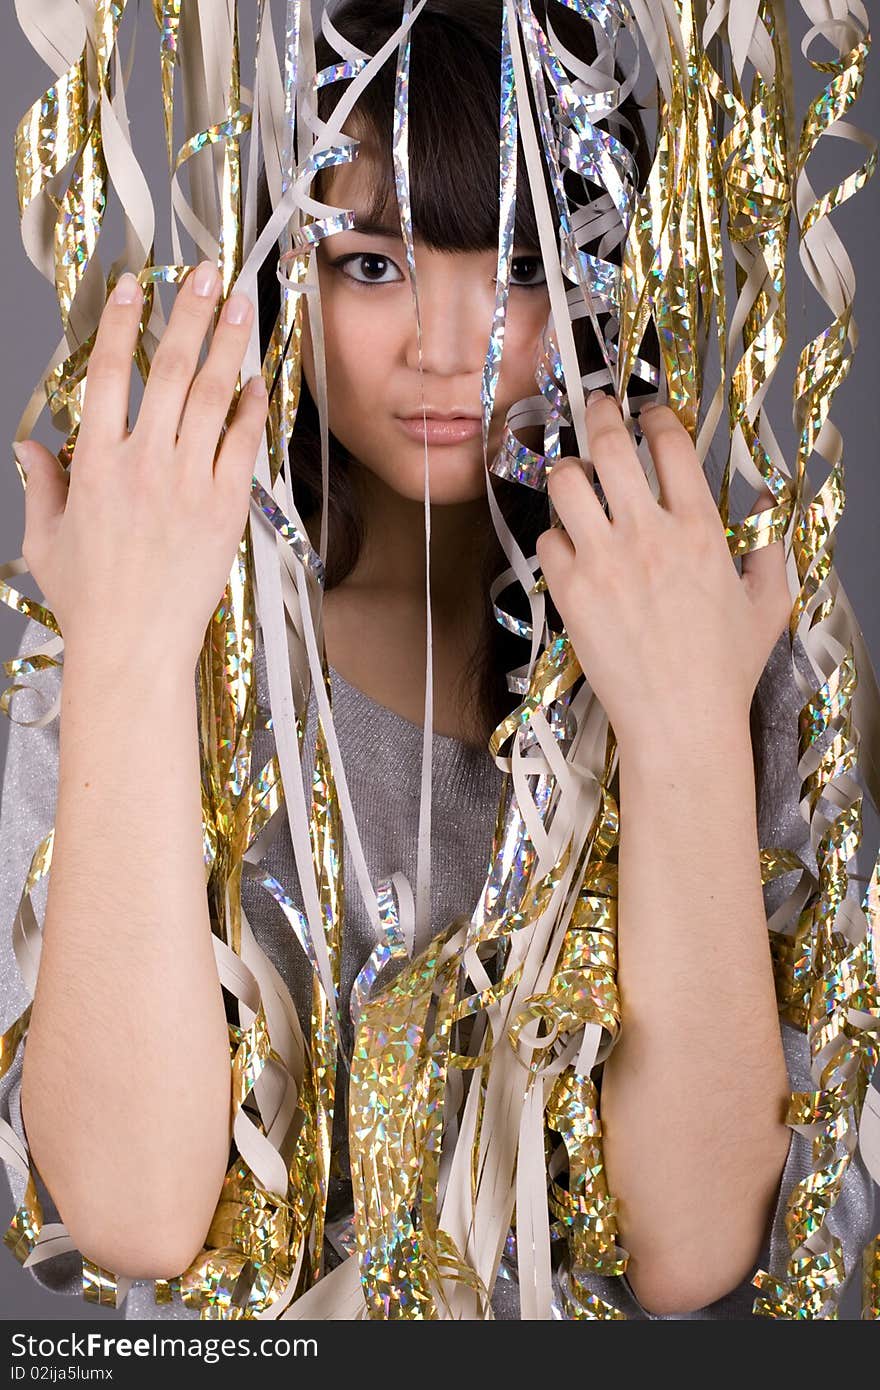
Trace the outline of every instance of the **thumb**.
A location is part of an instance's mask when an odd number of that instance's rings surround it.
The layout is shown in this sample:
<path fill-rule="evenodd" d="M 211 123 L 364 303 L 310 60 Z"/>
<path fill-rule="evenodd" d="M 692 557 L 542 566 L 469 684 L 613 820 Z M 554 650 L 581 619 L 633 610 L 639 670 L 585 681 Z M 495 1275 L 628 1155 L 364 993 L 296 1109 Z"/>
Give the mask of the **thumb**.
<path fill-rule="evenodd" d="M 69 484 L 69 478 L 58 458 L 35 439 L 13 442 L 13 452 L 25 476 L 25 534 L 40 534 L 51 528 L 65 510 Z"/>
<path fill-rule="evenodd" d="M 784 541 L 780 538 L 742 555 L 742 579 L 752 598 L 758 603 L 769 606 L 775 611 L 783 609 L 789 614 L 791 607 L 791 600 L 786 572 Z M 752 516 L 776 506 L 776 499 L 768 488 L 764 487 L 757 495 L 752 505 Z"/>

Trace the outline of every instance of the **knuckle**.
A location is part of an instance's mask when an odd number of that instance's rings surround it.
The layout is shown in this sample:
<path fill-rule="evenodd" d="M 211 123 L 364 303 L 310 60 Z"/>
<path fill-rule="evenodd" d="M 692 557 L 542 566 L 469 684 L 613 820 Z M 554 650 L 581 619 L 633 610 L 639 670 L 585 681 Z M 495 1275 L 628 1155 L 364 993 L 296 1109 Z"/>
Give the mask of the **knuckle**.
<path fill-rule="evenodd" d="M 648 576 L 659 576 L 669 560 L 668 546 L 663 538 L 652 532 L 643 532 L 639 538 L 639 546 L 641 561 L 647 572 Z"/>
<path fill-rule="evenodd" d="M 163 345 L 158 348 L 150 368 L 150 376 L 155 376 L 159 381 L 175 382 L 185 379 L 189 379 L 191 372 L 190 364 L 185 354 L 171 344 Z"/>
<path fill-rule="evenodd" d="M 265 420 L 258 409 L 251 406 L 250 410 L 239 408 L 227 432 L 240 442 L 240 447 L 247 451 L 251 459 L 255 461 L 259 451 L 261 441 L 264 436 L 265 428 Z"/>
<path fill-rule="evenodd" d="M 36 536 L 28 531 L 26 527 L 22 543 L 21 550 L 22 557 L 29 570 L 33 562 L 37 557 L 38 553 L 38 544 Z"/>
<path fill-rule="evenodd" d="M 184 516 L 203 511 L 209 504 L 214 490 L 206 491 L 200 468 L 191 466 L 194 463 L 200 463 L 203 457 L 194 450 L 183 449 L 181 456 L 182 466 L 179 471 L 176 488 L 176 500 Z"/>
<path fill-rule="evenodd" d="M 568 456 L 557 461 L 548 474 L 547 482 L 548 490 L 552 495 L 570 484 L 572 474 L 579 468 L 579 462 L 575 459 Z"/>
<path fill-rule="evenodd" d="M 690 536 L 695 539 L 707 531 L 707 518 L 702 511 L 686 501 L 678 508 L 678 522 L 682 529 Z"/>
<path fill-rule="evenodd" d="M 205 326 L 213 313 L 214 301 L 212 297 L 205 298 L 191 293 L 178 294 L 172 313 L 171 322 L 176 318 L 184 318 Z"/>
<path fill-rule="evenodd" d="M 100 346 L 96 345 L 90 356 L 86 376 L 87 381 L 93 381 L 112 379 L 128 373 L 130 369 L 129 362 L 117 351 L 111 351 L 107 346 Z"/>
<path fill-rule="evenodd" d="M 234 451 L 220 460 L 215 473 L 215 487 L 221 513 L 226 514 L 231 506 L 242 509 L 243 513 L 248 512 L 251 487 L 252 470 L 242 466 L 243 454 Z"/>
<path fill-rule="evenodd" d="M 702 510 L 690 510 L 680 514 L 680 522 L 691 550 L 701 555 L 706 555 L 715 549 L 720 531 L 720 524 Z"/>
<path fill-rule="evenodd" d="M 128 502 L 135 510 L 142 528 L 162 528 L 172 523 L 179 500 L 179 488 L 170 483 L 169 469 L 155 467 L 155 459 L 142 456 L 135 458 L 127 480 L 126 495 Z"/>
<path fill-rule="evenodd" d="M 627 592 L 632 583 L 633 577 L 633 571 L 632 562 L 624 563 L 623 558 L 616 547 L 609 547 L 603 559 L 601 574 L 602 587 L 610 595 L 617 596 Z"/>
<path fill-rule="evenodd" d="M 777 598 L 776 609 L 777 615 L 781 624 L 787 623 L 790 617 L 793 607 L 793 603 L 787 582 L 784 581 L 780 583 Z"/>
<path fill-rule="evenodd" d="M 232 427 L 227 433 L 218 455 L 215 473 L 219 486 L 228 490 L 237 497 L 243 488 L 248 495 L 250 494 L 257 452 L 252 439 L 246 439 Z"/>
<path fill-rule="evenodd" d="M 220 323 L 224 331 L 247 333 L 249 329 L 253 308 L 253 303 L 247 295 L 237 292 L 232 295 L 225 301 L 220 318 Z"/>
<path fill-rule="evenodd" d="M 621 441 L 620 431 L 615 424 L 600 424 L 591 431 L 590 441 L 593 451 L 598 449 L 606 451 L 617 446 Z"/>
<path fill-rule="evenodd" d="M 21 547 L 21 554 L 29 572 L 33 575 L 43 567 L 47 556 L 47 548 L 43 529 L 39 527 L 32 521 L 30 527 L 26 528 Z"/>
<path fill-rule="evenodd" d="M 133 453 L 130 466 L 127 472 L 127 489 L 134 499 L 146 499 L 159 490 L 160 470 L 152 466 L 152 461 L 148 452 L 144 450 L 138 450 Z"/>
<path fill-rule="evenodd" d="M 544 531 L 537 537 L 535 550 L 538 561 L 542 568 L 546 568 L 546 564 L 551 548 L 548 539 L 550 532 Z"/>
<path fill-rule="evenodd" d="M 201 406 L 212 408 L 219 408 L 228 407 L 231 401 L 232 392 L 225 381 L 213 373 L 201 372 L 194 380 L 191 392 L 191 399 L 195 399 Z"/>
<path fill-rule="evenodd" d="M 236 417 L 241 423 L 241 427 L 251 433 L 260 434 L 265 426 L 265 412 L 268 398 L 265 392 L 255 394 L 244 389 L 239 395 L 236 407 Z"/>
<path fill-rule="evenodd" d="M 554 558 L 559 558 L 564 554 L 566 549 L 564 537 L 558 527 L 550 527 L 539 534 L 536 541 L 536 554 L 541 561 L 548 559 L 552 562 Z"/>
<path fill-rule="evenodd" d="M 74 488 L 77 496 L 84 497 L 90 502 L 102 492 L 106 479 L 112 472 L 113 457 L 111 451 L 102 449 L 87 449 L 87 439 L 77 445 L 70 471 L 70 487 L 72 496 Z"/>

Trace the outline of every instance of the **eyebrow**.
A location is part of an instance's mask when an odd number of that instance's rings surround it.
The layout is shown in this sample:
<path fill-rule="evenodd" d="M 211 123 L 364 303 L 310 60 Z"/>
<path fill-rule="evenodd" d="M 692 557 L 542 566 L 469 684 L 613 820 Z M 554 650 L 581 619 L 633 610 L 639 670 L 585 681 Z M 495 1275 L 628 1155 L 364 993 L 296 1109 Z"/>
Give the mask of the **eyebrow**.
<path fill-rule="evenodd" d="M 368 217 L 356 213 L 351 230 L 366 235 L 382 236 L 388 238 L 401 239 L 401 230 L 399 224 L 394 225 L 372 220 Z"/>

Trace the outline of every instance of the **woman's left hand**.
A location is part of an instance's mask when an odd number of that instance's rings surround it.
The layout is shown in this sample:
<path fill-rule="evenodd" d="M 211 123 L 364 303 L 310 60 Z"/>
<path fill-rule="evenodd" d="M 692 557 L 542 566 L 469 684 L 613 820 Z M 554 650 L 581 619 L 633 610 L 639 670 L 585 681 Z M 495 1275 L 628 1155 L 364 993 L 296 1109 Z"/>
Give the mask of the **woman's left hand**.
<path fill-rule="evenodd" d="M 561 459 L 548 474 L 548 491 L 566 531 L 553 527 L 538 536 L 537 554 L 547 584 L 590 686 L 602 703 L 620 746 L 672 721 L 690 723 L 694 718 L 747 717 L 752 695 L 772 649 L 789 619 L 791 608 L 782 540 L 742 556 L 742 576 L 736 569 L 716 505 L 689 434 L 670 407 L 650 407 L 640 418 L 660 484 L 660 503 L 654 497 L 615 398 L 603 395 L 590 401 L 586 413 L 590 451 L 612 514 L 607 517 L 579 459 Z M 775 504 L 772 494 L 765 487 L 752 507 L 759 511 Z"/>

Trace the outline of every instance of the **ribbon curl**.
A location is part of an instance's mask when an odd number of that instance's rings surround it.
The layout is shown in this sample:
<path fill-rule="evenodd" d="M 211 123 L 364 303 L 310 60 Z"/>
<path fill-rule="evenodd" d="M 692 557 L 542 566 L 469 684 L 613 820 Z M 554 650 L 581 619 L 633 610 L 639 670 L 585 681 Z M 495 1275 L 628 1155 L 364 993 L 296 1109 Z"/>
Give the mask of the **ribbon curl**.
<path fill-rule="evenodd" d="M 220 266 L 224 288 L 253 293 L 260 264 L 276 254 L 281 306 L 263 361 L 254 335 L 241 374 L 262 370 L 272 387 L 266 433 L 253 475 L 251 515 L 198 663 L 205 871 L 217 968 L 228 1005 L 235 1150 L 203 1253 L 176 1279 L 154 1281 L 157 1305 L 179 1296 L 203 1318 L 491 1318 L 494 1283 L 517 1266 L 523 1318 L 623 1319 L 623 1311 L 590 1290 L 589 1275 L 622 1275 L 627 1267 L 602 1160 L 599 1069 L 625 1026 L 616 981 L 617 745 L 565 634 L 547 622 L 543 581 L 502 522 L 489 473 L 541 491 L 571 429 L 586 460 L 584 392 L 610 383 L 631 426 L 646 390 L 674 405 L 705 460 L 725 408 L 728 451 L 718 507 L 733 558 L 782 537 L 796 581 L 789 636 L 803 641 L 817 681 L 800 681 L 799 766 L 819 878 L 779 846 L 761 846 L 762 882 L 802 868 L 801 880 L 768 925 L 781 1016 L 809 1035 L 814 1088 L 793 1094 L 785 1122 L 813 1140 L 813 1168 L 788 1199 L 789 1265 L 783 1277 L 755 1274 L 757 1316 L 834 1319 L 846 1269 L 828 1221 L 856 1147 L 858 1124 L 880 1037 L 876 958 L 880 861 L 859 904 L 847 868 L 861 840 L 860 766 L 875 808 L 880 804 L 880 691 L 858 626 L 833 565 L 833 537 L 845 504 L 841 438 L 829 410 L 855 350 L 852 268 L 829 215 L 873 174 L 877 145 L 843 120 L 862 88 L 871 39 L 860 0 L 845 0 L 813 28 L 837 45 L 838 59 L 811 65 L 831 78 L 796 133 L 786 10 L 780 0 L 671 1 L 658 13 L 639 0 L 561 0 L 596 54 L 588 63 L 530 0 L 503 0 L 499 36 L 499 228 L 496 301 L 482 375 L 483 447 L 489 507 L 510 565 L 491 586 L 496 620 L 531 643 L 528 663 L 506 676 L 517 705 L 492 733 L 487 752 L 505 773 L 484 889 L 449 922 L 426 922 L 431 864 L 420 855 L 417 894 L 400 873 L 374 886 L 366 866 L 335 730 L 320 615 L 327 557 L 328 423 L 315 245 L 352 223 L 352 213 L 310 195 L 317 174 L 359 157 L 344 121 L 385 61 L 396 59 L 394 178 L 418 316 L 407 149 L 410 45 L 426 0 L 401 0 L 400 25 L 370 54 L 349 42 L 324 9 L 320 31 L 339 59 L 317 71 L 311 5 L 285 0 L 283 72 L 277 65 L 269 4 L 260 5 L 253 89 L 241 88 L 236 7 L 199 0 L 153 0 L 172 208 L 172 263 L 155 265 L 153 202 L 130 140 L 119 46 L 126 0 L 60 0 L 52 45 L 40 31 L 37 0 L 19 0 L 19 23 L 56 78 L 19 122 L 14 143 L 23 247 L 57 295 L 64 334 L 15 432 L 30 434 L 44 400 L 65 437 L 58 456 L 74 460 L 87 361 L 106 294 L 125 266 L 146 289 L 135 364 L 145 378 L 164 326 L 158 287 L 186 275 L 177 224 Z M 487 449 L 502 354 L 521 159 L 535 206 L 552 307 L 532 395 L 511 407 L 496 458 Z M 352 989 L 349 1124 L 354 1211 L 339 1267 L 323 1266 L 340 1036 L 340 965 L 348 896 L 359 891 L 376 932 L 376 946 Z M 792 470 L 770 427 L 766 398 L 788 338 L 785 265 L 794 211 L 803 268 L 834 320 L 802 350 L 793 387 L 799 436 Z M 314 326 L 324 489 L 320 547 L 313 549 L 295 504 L 287 458 L 299 401 L 304 297 Z M 240 899 L 244 878 L 277 903 L 314 971 L 308 1030 L 250 927 Z M 75 1249 L 64 1226 L 44 1223 L 28 1150 L 2 1122 L 0 1150 L 29 1180 L 3 1241 L 23 1265 Z M 646 53 L 656 69 L 658 130 L 646 181 L 625 139 L 623 107 Z M 53 832 L 35 849 L 12 928 L 17 962 L 33 996 L 41 935 L 30 893 L 51 867 Z M 64 640 L 52 613 L 6 582 L 26 569 L 20 557 L 0 568 L 0 599 L 54 634 L 39 653 L 5 664 L 15 681 L 56 661 Z M 819 198 L 805 172 L 820 139 L 834 133 L 869 147 L 864 166 Z M 289 828 L 304 905 L 260 866 L 279 824 Z M 126 221 L 127 252 L 105 277 L 97 253 L 109 197 L 116 192 Z M 83 1298 L 119 1307 L 132 1283 L 83 1259 Z M 774 507 L 731 522 L 730 493 L 734 475 L 773 491 Z M 880 1242 L 863 1254 L 863 1317 L 879 1317 Z M 271 712 L 262 726 L 255 705 L 255 630 L 265 641 Z M 30 1005 L 0 1039 L 0 1076 L 26 1041 Z M 272 213 L 256 236 L 256 150 L 263 152 Z M 302 768 L 309 699 L 319 707 L 314 763 Z M 721 382 L 706 403 L 706 360 L 714 322 Z M 516 581 L 529 601 L 528 621 L 496 601 Z M 829 478 L 811 497 L 807 465 L 816 452 L 829 460 Z M 254 734 L 271 727 L 276 750 L 262 768 L 254 764 Z M 174 151 L 177 77 L 190 134 Z M 330 120 L 319 117 L 318 93 L 346 85 Z M 551 1250 L 562 1250 L 563 1307 L 552 1293 Z M 517 431 L 540 424 L 541 450 L 526 448 Z M 355 882 L 342 884 L 343 837 L 350 845 Z M 583 362 L 582 331 L 591 336 L 599 366 Z M 649 328 L 660 346 L 659 368 L 645 347 Z M 252 137 L 244 187 L 240 137 Z M 617 59 L 630 43 L 635 55 L 622 75 Z M 9 718 L 15 683 L 0 698 Z"/>

